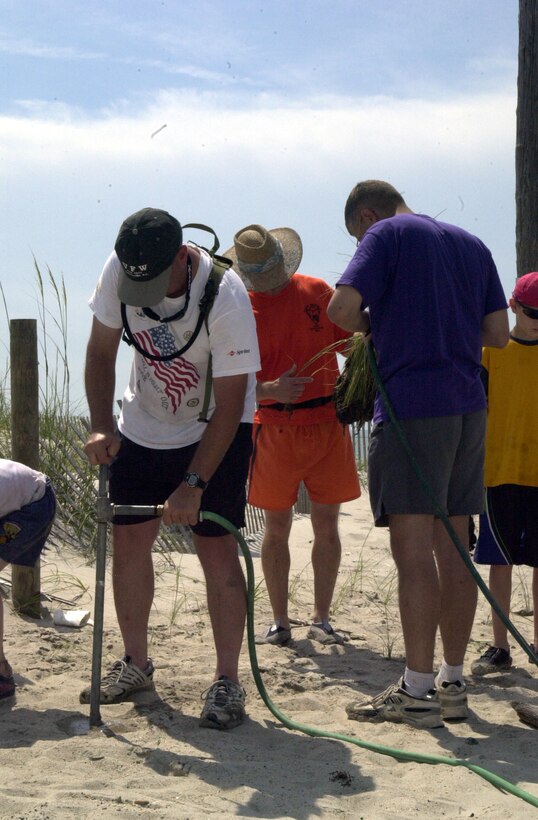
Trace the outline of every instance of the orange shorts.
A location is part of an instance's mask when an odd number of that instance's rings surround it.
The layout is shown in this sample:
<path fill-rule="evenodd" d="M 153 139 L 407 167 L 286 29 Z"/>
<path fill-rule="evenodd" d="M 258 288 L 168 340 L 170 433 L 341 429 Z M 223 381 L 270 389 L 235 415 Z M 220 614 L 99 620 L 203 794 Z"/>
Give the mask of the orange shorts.
<path fill-rule="evenodd" d="M 253 451 L 250 468 L 248 501 L 251 505 L 270 510 L 282 510 L 291 508 L 297 500 L 299 485 L 303 481 L 311 501 L 324 504 L 339 504 L 356 498 L 361 495 L 356 464 L 349 430 L 338 421 L 315 424 L 287 426 L 253 424 Z"/>

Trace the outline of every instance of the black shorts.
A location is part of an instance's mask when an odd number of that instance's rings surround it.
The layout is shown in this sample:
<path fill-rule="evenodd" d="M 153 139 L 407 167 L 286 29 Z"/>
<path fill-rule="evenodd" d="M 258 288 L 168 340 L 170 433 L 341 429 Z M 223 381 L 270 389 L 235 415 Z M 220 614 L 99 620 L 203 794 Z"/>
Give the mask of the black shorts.
<path fill-rule="evenodd" d="M 110 467 L 109 491 L 112 504 L 153 505 L 163 504 L 182 481 L 198 446 L 198 442 L 182 448 L 172 449 L 154 449 L 143 447 L 122 436 L 121 449 Z M 252 447 L 252 424 L 241 423 L 235 436 L 222 461 L 203 492 L 201 502 L 201 510 L 215 513 L 225 518 L 237 528 L 245 526 L 246 484 Z M 229 532 L 214 521 L 201 521 L 191 528 L 195 534 L 208 537 L 221 537 Z M 122 516 L 114 516 L 114 524 L 135 524 L 150 520 L 156 516 Z"/>
<path fill-rule="evenodd" d="M 505 484 L 486 488 L 486 511 L 480 517 L 479 535 L 474 558 L 476 563 L 494 565 L 525 565 L 538 568 L 538 487 Z"/>
<path fill-rule="evenodd" d="M 486 410 L 466 415 L 402 420 L 401 424 L 414 456 L 443 512 L 449 516 L 474 515 L 483 511 L 483 471 Z M 418 478 L 391 422 L 384 422 L 375 426 L 370 438 L 368 468 L 368 488 L 376 526 L 387 526 L 390 514 L 435 514 L 435 505 Z"/>

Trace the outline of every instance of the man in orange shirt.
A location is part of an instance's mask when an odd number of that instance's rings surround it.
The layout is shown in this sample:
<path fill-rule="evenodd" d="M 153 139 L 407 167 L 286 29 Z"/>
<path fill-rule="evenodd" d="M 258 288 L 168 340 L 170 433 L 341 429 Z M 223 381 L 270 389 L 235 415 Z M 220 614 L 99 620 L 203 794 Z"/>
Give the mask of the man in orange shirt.
<path fill-rule="evenodd" d="M 313 534 L 314 610 L 308 637 L 323 643 L 342 643 L 344 639 L 330 624 L 329 612 L 341 558 L 338 518 L 341 503 L 357 498 L 360 494 L 356 464 L 349 430 L 337 421 L 333 398 L 334 384 L 339 372 L 335 349 L 306 364 L 323 349 L 350 336 L 327 319 L 326 308 L 333 291 L 323 280 L 297 273 L 302 256 L 302 243 L 297 233 L 288 227 L 266 231 L 261 225 L 249 225 L 235 234 L 233 248 L 226 252 L 248 289 L 255 316 L 262 367 L 257 374 L 256 406 L 253 435 L 254 445 L 249 482 L 249 503 L 265 510 L 265 531 L 262 546 L 262 565 L 275 620 L 256 642 L 284 645 L 292 638 L 288 610 L 288 587 L 290 563 L 289 543 L 293 506 L 297 499 L 299 486 L 302 480 L 310 497 Z"/>

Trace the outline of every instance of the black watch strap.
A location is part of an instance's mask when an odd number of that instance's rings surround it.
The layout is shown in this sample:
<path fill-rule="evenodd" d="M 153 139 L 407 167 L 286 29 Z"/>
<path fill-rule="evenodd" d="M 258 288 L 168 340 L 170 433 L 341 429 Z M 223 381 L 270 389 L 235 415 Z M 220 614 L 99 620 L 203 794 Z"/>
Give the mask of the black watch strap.
<path fill-rule="evenodd" d="M 202 479 L 197 473 L 191 472 L 187 472 L 185 475 L 183 480 L 191 487 L 195 488 L 199 488 L 203 490 L 207 487 L 207 482 Z"/>

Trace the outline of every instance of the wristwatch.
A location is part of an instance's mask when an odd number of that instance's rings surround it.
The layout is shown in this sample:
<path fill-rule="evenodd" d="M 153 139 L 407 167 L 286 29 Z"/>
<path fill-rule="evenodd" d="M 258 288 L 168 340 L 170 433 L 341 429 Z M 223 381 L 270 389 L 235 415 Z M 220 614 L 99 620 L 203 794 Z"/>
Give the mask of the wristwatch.
<path fill-rule="evenodd" d="M 186 482 L 189 487 L 195 488 L 199 488 L 203 490 L 207 487 L 207 482 L 202 479 L 197 473 L 191 472 L 187 472 L 185 475 L 183 480 Z"/>

